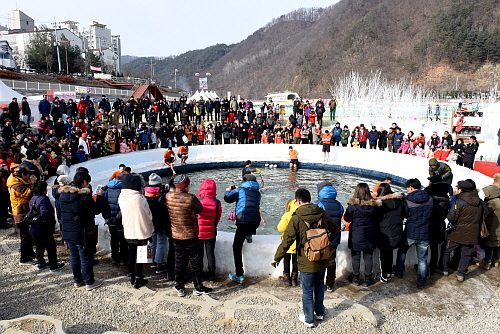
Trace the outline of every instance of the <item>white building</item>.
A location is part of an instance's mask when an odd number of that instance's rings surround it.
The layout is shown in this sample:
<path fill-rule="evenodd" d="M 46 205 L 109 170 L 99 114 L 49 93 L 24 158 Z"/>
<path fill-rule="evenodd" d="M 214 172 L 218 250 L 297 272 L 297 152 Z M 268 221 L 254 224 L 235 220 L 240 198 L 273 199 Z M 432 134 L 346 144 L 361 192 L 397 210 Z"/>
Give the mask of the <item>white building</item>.
<path fill-rule="evenodd" d="M 4 40 L 0 40 L 0 68 L 5 68 L 14 69 L 16 68 L 16 64 L 13 57 L 13 51 L 8 42 Z"/>
<path fill-rule="evenodd" d="M 52 33 L 57 42 L 63 39 L 69 40 L 70 45 L 77 45 L 82 51 L 89 49 L 93 51 L 96 55 L 100 55 L 104 69 L 108 72 L 122 73 L 121 66 L 121 42 L 120 35 L 112 35 L 110 29 L 106 28 L 106 25 L 93 21 L 89 24 L 89 28 L 78 29 L 78 22 L 66 20 L 47 30 Z M 0 40 L 6 40 L 12 49 L 12 57 L 21 69 L 27 69 L 26 60 L 26 50 L 33 35 L 37 30 L 34 20 L 20 10 L 12 10 L 10 27 L 0 26 Z M 64 57 L 64 46 L 61 42 L 60 53 L 61 57 Z"/>

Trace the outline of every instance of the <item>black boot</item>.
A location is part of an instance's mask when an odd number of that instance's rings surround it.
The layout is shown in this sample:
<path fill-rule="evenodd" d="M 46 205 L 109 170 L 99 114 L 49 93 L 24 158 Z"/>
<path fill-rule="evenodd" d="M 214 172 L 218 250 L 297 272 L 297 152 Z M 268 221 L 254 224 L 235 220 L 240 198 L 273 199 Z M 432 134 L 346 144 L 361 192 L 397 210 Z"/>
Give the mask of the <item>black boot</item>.
<path fill-rule="evenodd" d="M 298 272 L 292 272 L 291 280 L 292 286 L 298 286 Z"/>
<path fill-rule="evenodd" d="M 365 279 L 363 285 L 363 286 L 367 287 L 373 285 L 375 283 L 371 274 L 369 275 L 365 275 Z"/>
<path fill-rule="evenodd" d="M 133 285 L 135 289 L 138 289 L 143 286 L 147 285 L 148 281 L 142 277 L 136 277 L 135 280 L 134 285 Z"/>
<path fill-rule="evenodd" d="M 350 282 L 354 284 L 354 285 L 359 286 L 361 285 L 359 279 L 359 274 L 357 275 L 352 274 L 348 276 L 349 283 Z"/>

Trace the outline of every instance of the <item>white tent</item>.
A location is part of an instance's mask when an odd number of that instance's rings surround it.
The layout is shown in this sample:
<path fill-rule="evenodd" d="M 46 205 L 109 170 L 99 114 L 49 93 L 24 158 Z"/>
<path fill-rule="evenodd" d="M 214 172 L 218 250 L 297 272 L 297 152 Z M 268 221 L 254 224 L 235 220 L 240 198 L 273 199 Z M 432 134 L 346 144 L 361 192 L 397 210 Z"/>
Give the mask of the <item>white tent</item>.
<path fill-rule="evenodd" d="M 484 141 L 488 140 L 492 140 L 497 141 L 498 138 L 497 135 L 500 125 L 500 102 L 494 104 L 479 110 L 481 112 L 483 112 L 483 121 L 481 131 L 480 139 L 484 140 Z"/>
<path fill-rule="evenodd" d="M 13 98 L 16 97 L 19 104 L 21 103 L 23 96 L 10 88 L 0 79 L 0 104 L 7 104 L 11 103 Z M 28 102 L 31 108 L 32 116 L 34 119 L 32 123 L 36 123 L 39 119 L 38 105 L 38 101 L 33 100 L 28 97 Z"/>

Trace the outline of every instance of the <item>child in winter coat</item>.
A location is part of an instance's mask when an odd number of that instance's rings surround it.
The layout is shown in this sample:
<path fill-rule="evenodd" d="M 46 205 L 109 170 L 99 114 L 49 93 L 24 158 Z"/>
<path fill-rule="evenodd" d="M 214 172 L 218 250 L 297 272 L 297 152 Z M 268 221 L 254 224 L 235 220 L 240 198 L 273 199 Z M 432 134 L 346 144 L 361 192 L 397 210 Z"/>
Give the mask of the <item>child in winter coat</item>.
<path fill-rule="evenodd" d="M 222 206 L 220 201 L 216 197 L 216 184 L 214 180 L 208 179 L 204 179 L 199 189 L 198 198 L 203 206 L 203 210 L 198 216 L 199 235 L 198 236 L 200 245 L 199 250 L 201 259 L 204 259 L 204 252 L 206 249 L 208 265 L 208 281 L 215 281 L 216 266 L 215 257 L 215 249 L 217 230 L 217 226 L 221 217 L 222 211 Z"/>
<path fill-rule="evenodd" d="M 78 148 L 78 152 L 77 150 L 76 155 L 77 163 L 79 163 L 87 161 L 87 159 L 84 148 L 81 144 Z"/>
<path fill-rule="evenodd" d="M 426 145 L 422 142 L 418 142 L 417 146 L 415 148 L 415 155 L 418 157 L 426 157 L 425 146 Z"/>
<path fill-rule="evenodd" d="M 408 139 L 409 138 L 404 138 L 403 142 L 398 150 L 398 153 L 407 154 L 409 154 L 410 150 L 411 143 L 410 142 Z"/>
<path fill-rule="evenodd" d="M 120 151 L 118 152 L 123 153 L 127 153 L 131 152 L 131 151 L 128 145 L 127 144 L 125 137 L 124 139 L 123 137 L 120 143 Z"/>
<path fill-rule="evenodd" d="M 288 286 L 297 286 L 298 282 L 298 268 L 296 250 L 296 242 L 294 242 L 285 255 L 283 259 L 283 264 L 284 268 L 283 272 L 283 276 L 279 276 L 278 279 L 280 282 Z M 290 199 L 287 204 L 287 210 L 282 216 L 277 228 L 280 233 L 285 231 L 292 216 L 298 207 L 296 204 L 295 199 Z M 284 233 L 281 234 L 281 241 L 283 238 Z M 292 265 L 292 269 L 290 272 L 290 262 Z"/>
<path fill-rule="evenodd" d="M 262 144 L 268 144 L 269 142 L 269 138 L 270 136 L 266 129 L 266 131 L 262 134 L 261 141 Z"/>
<path fill-rule="evenodd" d="M 139 150 L 139 146 L 138 139 L 136 138 L 134 138 L 129 144 L 131 152 L 134 152 Z"/>
<path fill-rule="evenodd" d="M 34 208 L 40 215 L 44 222 L 41 226 L 37 227 L 30 225 L 29 228 L 29 233 L 32 237 L 36 248 L 36 256 L 38 264 L 37 270 L 41 270 L 49 267 L 51 272 L 58 271 L 66 265 L 57 262 L 57 254 L 56 243 L 53 236 L 55 224 L 55 213 L 49 198 L 47 196 L 47 183 L 44 181 L 37 181 L 32 186 L 32 191 L 34 195 L 31 199 L 29 205 L 30 208 Z M 47 251 L 49 263 L 46 262 L 44 256 L 45 251 Z"/>

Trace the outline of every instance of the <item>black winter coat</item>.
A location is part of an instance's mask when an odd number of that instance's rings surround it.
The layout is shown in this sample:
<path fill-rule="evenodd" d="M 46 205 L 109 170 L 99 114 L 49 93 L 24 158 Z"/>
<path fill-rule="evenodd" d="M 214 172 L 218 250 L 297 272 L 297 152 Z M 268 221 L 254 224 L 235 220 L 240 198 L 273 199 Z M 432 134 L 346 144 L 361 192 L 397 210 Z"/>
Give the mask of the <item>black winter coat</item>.
<path fill-rule="evenodd" d="M 380 215 L 376 225 L 377 229 L 377 247 L 380 249 L 395 249 L 399 247 L 403 234 L 404 204 L 403 206 L 404 195 L 400 193 L 395 193 L 376 198 L 382 201 L 382 205 Z"/>
<path fill-rule="evenodd" d="M 59 188 L 60 197 L 59 201 L 61 209 L 62 225 L 62 236 L 64 241 L 71 242 L 82 245 L 84 240 L 84 228 L 89 228 L 95 225 L 95 215 L 100 213 L 104 205 L 102 196 L 97 196 L 98 202 L 93 201 L 91 190 L 87 188 L 78 188 L 71 186 L 63 186 Z"/>
<path fill-rule="evenodd" d="M 375 199 L 368 201 L 360 201 L 359 199 L 351 198 L 348 203 L 348 206 L 344 216 L 345 221 L 351 222 L 349 233 L 348 244 L 349 249 L 356 251 L 373 251 L 376 247 L 376 236 L 375 221 L 379 212 L 379 208 L 382 204 L 381 200 Z"/>
<path fill-rule="evenodd" d="M 464 164 L 465 163 L 473 164 L 475 159 L 475 154 L 477 153 L 479 145 L 477 142 L 473 142 L 475 143 L 470 144 L 472 143 L 467 144 L 466 148 L 465 149 L 465 154 L 463 160 Z"/>
<path fill-rule="evenodd" d="M 379 132 L 378 145 L 379 148 L 386 148 L 387 146 L 387 131 L 385 130 L 381 131 L 383 132 Z"/>

